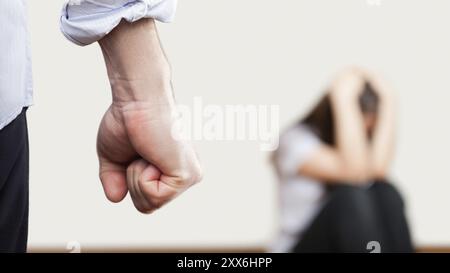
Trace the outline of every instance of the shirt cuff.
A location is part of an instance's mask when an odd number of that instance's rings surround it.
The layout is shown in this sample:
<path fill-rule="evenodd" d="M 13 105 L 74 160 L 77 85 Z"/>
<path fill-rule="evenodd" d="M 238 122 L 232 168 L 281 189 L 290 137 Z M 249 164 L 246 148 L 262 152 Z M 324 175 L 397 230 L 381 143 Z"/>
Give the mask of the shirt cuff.
<path fill-rule="evenodd" d="M 113 30 L 123 19 L 129 22 L 134 22 L 144 18 L 153 18 L 156 20 L 167 23 L 173 20 L 176 12 L 177 0 L 84 0 L 70 0 L 64 5 L 60 21 L 61 31 L 67 39 L 76 44 L 82 46 L 88 45 L 101 39 Z"/>

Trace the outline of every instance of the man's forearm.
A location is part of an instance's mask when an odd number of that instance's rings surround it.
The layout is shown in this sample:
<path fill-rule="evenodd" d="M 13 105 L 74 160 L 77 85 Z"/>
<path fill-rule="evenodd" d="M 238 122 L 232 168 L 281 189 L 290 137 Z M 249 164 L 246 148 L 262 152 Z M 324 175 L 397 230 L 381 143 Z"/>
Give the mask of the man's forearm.
<path fill-rule="evenodd" d="M 115 6 L 119 1 L 109 1 L 111 5 L 103 5 L 105 1 L 90 1 L 78 6 L 65 6 L 61 19 L 63 32 L 67 38 L 79 45 L 88 45 L 98 40 L 103 53 L 113 96 L 112 104 L 105 112 L 98 132 L 97 149 L 99 160 L 99 175 L 107 198 L 113 202 L 120 202 L 129 192 L 137 209 L 146 213 L 153 211 L 176 197 L 202 178 L 201 168 L 196 153 L 188 141 L 180 140 L 172 135 L 176 117 L 176 109 L 172 91 L 170 67 L 160 43 L 154 20 L 144 18 L 154 18 L 160 21 L 167 22 L 171 20 L 175 12 L 176 0 L 157 0 L 155 1 L 130 1 L 128 5 Z"/>
<path fill-rule="evenodd" d="M 172 96 L 170 80 L 171 76 L 169 64 L 163 51 L 160 43 L 154 20 L 152 19 L 145 19 L 134 23 L 123 22 L 109 34 L 99 41 L 104 57 L 110 82 L 112 87 L 114 102 L 120 103 L 135 102 L 155 102 L 156 99 L 164 101 Z"/>
<path fill-rule="evenodd" d="M 150 19 L 131 24 L 123 22 L 115 30 L 99 42 L 104 54 L 110 82 L 112 87 L 113 99 L 111 111 L 115 119 L 122 123 L 132 145 L 137 151 L 139 155 L 147 161 L 153 163 L 169 180 L 178 181 L 189 184 L 196 179 L 199 168 L 195 153 L 192 148 L 184 141 L 179 141 L 172 135 L 175 122 L 175 115 L 176 109 L 172 90 L 169 65 L 160 44 L 154 21 Z"/>

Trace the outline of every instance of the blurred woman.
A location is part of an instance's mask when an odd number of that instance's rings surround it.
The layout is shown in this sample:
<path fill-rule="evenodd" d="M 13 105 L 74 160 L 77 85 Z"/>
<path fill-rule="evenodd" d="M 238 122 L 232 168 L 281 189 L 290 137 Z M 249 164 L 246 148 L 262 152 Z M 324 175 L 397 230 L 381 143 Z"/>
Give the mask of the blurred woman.
<path fill-rule="evenodd" d="M 344 71 L 336 77 L 327 93 L 314 109 L 302 120 L 290 128 L 281 136 L 279 149 L 274 153 L 274 163 L 281 182 L 280 196 L 281 208 L 281 233 L 272 248 L 272 252 L 369 252 L 371 245 L 379 246 L 381 252 L 409 252 L 413 251 L 410 235 L 404 212 L 404 204 L 399 192 L 386 178 L 394 148 L 394 134 L 395 130 L 394 105 L 392 94 L 380 80 L 369 73 L 360 69 L 352 68 Z"/>

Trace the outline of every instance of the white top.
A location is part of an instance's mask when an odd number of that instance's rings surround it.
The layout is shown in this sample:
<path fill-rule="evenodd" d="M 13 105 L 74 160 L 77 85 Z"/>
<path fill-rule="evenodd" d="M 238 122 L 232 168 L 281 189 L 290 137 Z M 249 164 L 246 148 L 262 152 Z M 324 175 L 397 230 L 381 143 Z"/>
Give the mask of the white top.
<path fill-rule="evenodd" d="M 279 195 L 280 209 L 280 230 L 276 239 L 270 247 L 270 252 L 290 252 L 300 239 L 302 234 L 316 216 L 324 203 L 325 191 L 324 185 L 320 182 L 298 174 L 298 171 L 302 164 L 308 160 L 321 144 L 320 140 L 309 128 L 304 125 L 297 125 L 288 129 L 280 138 L 280 144 L 275 164 L 276 164 L 279 171 L 280 187 Z"/>
<path fill-rule="evenodd" d="M 0 0 L 0 130 L 16 118 L 23 108 L 32 105 L 33 99 L 30 45 L 28 36 L 26 0 Z M 64 5 L 60 21 L 63 34 L 71 41 L 79 45 L 87 45 L 99 40 L 115 28 L 123 18 L 131 23 L 143 18 L 152 18 L 164 22 L 170 22 L 175 15 L 177 0 L 71 0 Z"/>

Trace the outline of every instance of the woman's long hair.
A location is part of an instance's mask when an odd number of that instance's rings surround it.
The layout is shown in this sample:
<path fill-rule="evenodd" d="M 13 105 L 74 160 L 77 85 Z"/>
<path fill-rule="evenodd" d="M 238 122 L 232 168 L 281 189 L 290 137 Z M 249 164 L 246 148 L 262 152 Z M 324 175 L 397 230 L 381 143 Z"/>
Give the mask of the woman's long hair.
<path fill-rule="evenodd" d="M 312 110 L 312 111 L 299 121 L 299 125 L 306 125 L 312 130 L 323 143 L 333 146 L 335 145 L 335 124 L 332 106 L 329 95 L 327 93 Z M 372 114 L 376 115 L 378 111 L 379 97 L 372 87 L 370 83 L 366 82 L 363 90 L 359 98 L 359 103 L 362 114 Z"/>
<path fill-rule="evenodd" d="M 330 99 L 329 92 L 319 101 L 319 102 L 305 117 L 298 121 L 297 126 L 307 126 L 323 143 L 331 146 L 335 146 L 335 131 L 334 112 L 332 108 L 332 104 Z M 377 94 L 369 82 L 366 82 L 359 98 L 359 103 L 362 114 L 372 114 L 376 116 L 378 112 L 379 98 Z M 280 175 L 278 163 L 277 165 L 278 149 L 272 155 L 272 162 L 278 175 Z"/>

